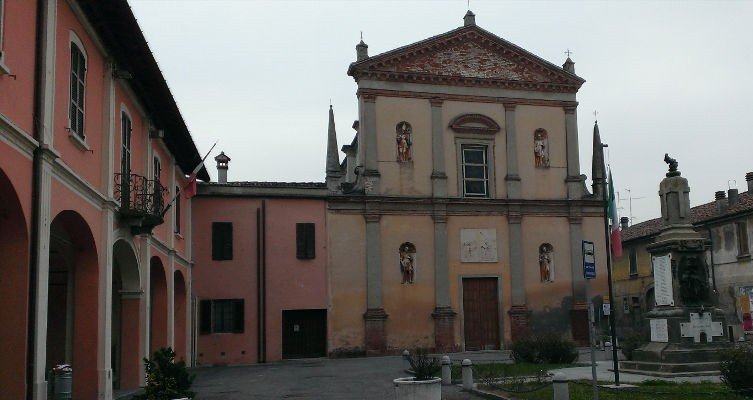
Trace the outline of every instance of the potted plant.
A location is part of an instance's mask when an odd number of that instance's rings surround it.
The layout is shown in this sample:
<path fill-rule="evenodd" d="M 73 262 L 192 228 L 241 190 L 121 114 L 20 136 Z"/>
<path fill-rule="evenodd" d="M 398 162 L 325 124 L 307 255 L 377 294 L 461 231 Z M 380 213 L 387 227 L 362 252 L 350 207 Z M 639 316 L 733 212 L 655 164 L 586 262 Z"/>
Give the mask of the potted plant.
<path fill-rule="evenodd" d="M 162 348 L 155 352 L 152 360 L 144 358 L 144 362 L 146 373 L 146 385 L 144 394 L 135 396 L 134 399 L 139 400 L 153 400 L 192 399 L 196 394 L 189 389 L 195 377 L 188 372 L 184 361 L 175 362 L 176 353 L 169 347 L 166 348 Z"/>
<path fill-rule="evenodd" d="M 441 378 L 436 377 L 441 368 L 438 359 L 433 357 L 428 357 L 428 352 L 424 349 L 418 349 L 412 354 L 407 354 L 406 358 L 409 362 L 414 376 L 405 378 L 398 378 L 393 380 L 395 387 L 396 399 L 401 400 L 441 400 Z"/>

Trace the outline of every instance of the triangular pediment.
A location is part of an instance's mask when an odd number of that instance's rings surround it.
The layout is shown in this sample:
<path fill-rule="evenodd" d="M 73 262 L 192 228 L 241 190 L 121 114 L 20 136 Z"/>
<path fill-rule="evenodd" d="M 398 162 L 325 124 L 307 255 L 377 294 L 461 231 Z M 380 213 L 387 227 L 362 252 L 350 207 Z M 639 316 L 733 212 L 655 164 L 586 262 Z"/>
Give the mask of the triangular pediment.
<path fill-rule="evenodd" d="M 357 80 L 361 78 L 369 79 L 469 86 L 493 86 L 517 89 L 569 92 L 575 92 L 584 83 L 583 79 L 522 49 L 515 45 L 474 25 L 464 27 L 352 64 L 348 72 Z"/>

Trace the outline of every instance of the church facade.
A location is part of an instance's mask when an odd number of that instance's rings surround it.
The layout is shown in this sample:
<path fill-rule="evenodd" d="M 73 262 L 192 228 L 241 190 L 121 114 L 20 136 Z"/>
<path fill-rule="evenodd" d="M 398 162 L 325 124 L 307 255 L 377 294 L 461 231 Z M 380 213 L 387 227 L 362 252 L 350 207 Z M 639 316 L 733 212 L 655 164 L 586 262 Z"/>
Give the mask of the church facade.
<path fill-rule="evenodd" d="M 601 298 L 607 291 L 603 214 L 604 167 L 595 167 L 593 195 L 586 187 L 579 163 L 576 93 L 585 81 L 576 75 L 570 59 L 560 68 L 477 26 L 470 10 L 462 27 L 370 58 L 364 41 L 357 45 L 357 59 L 347 70 L 356 82 L 359 113 L 354 141 L 341 149 L 347 155 L 341 164 L 332 121 L 330 125 L 327 156 L 327 230 L 329 306 L 328 317 L 328 349 L 331 356 L 355 354 L 389 354 L 416 347 L 432 348 L 438 351 L 498 349 L 514 339 L 530 333 L 554 332 L 585 344 L 588 338 L 586 282 L 583 276 L 582 240 L 595 242 L 597 278 L 591 281 L 591 295 Z M 597 156 L 603 154 L 600 141 L 594 146 Z"/>

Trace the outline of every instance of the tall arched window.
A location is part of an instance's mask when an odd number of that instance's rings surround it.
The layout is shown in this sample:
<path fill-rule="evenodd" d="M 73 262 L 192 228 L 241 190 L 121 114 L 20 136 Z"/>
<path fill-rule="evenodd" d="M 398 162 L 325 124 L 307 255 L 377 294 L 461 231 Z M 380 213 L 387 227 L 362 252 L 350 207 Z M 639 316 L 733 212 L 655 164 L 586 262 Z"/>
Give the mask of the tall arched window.
<path fill-rule="evenodd" d="M 86 56 L 81 46 L 73 40 L 73 35 L 70 45 L 70 54 L 71 58 L 70 71 L 70 90 L 69 113 L 69 127 L 71 132 L 82 139 L 85 137 L 84 130 L 85 103 L 86 77 Z"/>

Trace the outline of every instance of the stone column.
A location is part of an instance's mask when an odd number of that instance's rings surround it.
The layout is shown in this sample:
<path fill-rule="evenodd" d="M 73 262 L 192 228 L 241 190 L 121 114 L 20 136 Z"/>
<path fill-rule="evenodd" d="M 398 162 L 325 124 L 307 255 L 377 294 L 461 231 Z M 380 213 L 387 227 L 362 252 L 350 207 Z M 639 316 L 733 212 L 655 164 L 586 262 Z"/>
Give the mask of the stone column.
<path fill-rule="evenodd" d="M 504 103 L 505 115 L 506 149 L 506 163 L 507 173 L 505 177 L 507 194 L 507 198 L 514 199 L 519 199 L 521 196 L 521 179 L 519 175 L 517 144 L 516 117 L 515 119 L 516 103 Z"/>
<path fill-rule="evenodd" d="M 435 289 L 435 309 L 432 315 L 434 322 L 435 351 L 440 352 L 457 351 L 455 344 L 454 329 L 454 323 L 456 315 L 450 304 L 449 285 L 448 238 L 447 227 L 446 204 L 435 205 L 434 226 Z"/>
<path fill-rule="evenodd" d="M 167 342 L 169 346 L 175 350 L 175 281 L 175 260 L 176 252 L 174 248 L 171 248 L 168 255 L 168 262 L 166 278 L 167 282 Z"/>
<path fill-rule="evenodd" d="M 578 138 L 577 121 L 577 114 L 576 112 L 577 106 L 573 105 L 564 107 L 565 115 L 566 144 L 567 162 L 567 173 L 566 182 L 568 190 L 568 199 L 579 199 L 583 196 L 582 189 L 583 185 L 581 175 L 580 177 Z"/>
<path fill-rule="evenodd" d="M 363 94 L 363 104 L 364 108 L 362 129 L 360 137 L 365 139 L 365 167 L 363 172 L 364 182 L 364 189 L 367 194 L 375 194 L 379 193 L 379 185 L 380 175 L 377 160 L 378 155 L 377 148 L 378 144 L 376 128 L 376 107 L 375 109 L 376 95 Z"/>
<path fill-rule="evenodd" d="M 381 239 L 380 215 L 376 213 L 367 213 L 365 217 L 366 221 L 366 256 L 367 278 L 367 309 L 364 314 L 365 326 L 365 345 L 367 355 L 382 354 L 386 349 L 386 336 L 385 323 L 388 316 L 383 309 L 382 296 Z"/>
<path fill-rule="evenodd" d="M 112 293 L 113 277 L 113 248 L 114 244 L 113 233 L 114 214 L 117 206 L 113 200 L 109 200 L 103 209 L 101 217 L 102 235 L 102 248 L 99 259 L 99 294 L 98 309 L 99 315 L 98 322 L 100 348 L 98 349 L 99 355 L 97 368 L 99 377 L 99 394 L 108 399 L 112 397 L 112 359 L 111 355 L 112 343 L 112 306 L 113 296 L 120 295 Z"/>
<path fill-rule="evenodd" d="M 141 275 L 141 284 L 143 295 L 143 301 L 140 302 L 139 316 L 141 323 L 140 325 L 142 329 L 139 347 L 141 358 L 147 358 L 151 359 L 151 350 L 150 346 L 151 340 L 151 295 L 150 269 L 151 249 L 151 235 L 147 234 L 140 234 L 140 250 L 139 268 Z M 145 372 L 143 363 L 139 364 L 139 375 L 141 378 L 140 385 L 145 385 Z"/>
<path fill-rule="evenodd" d="M 507 217 L 508 221 L 510 262 L 511 276 L 511 290 L 512 304 L 508 313 L 511 320 L 511 335 L 513 340 L 527 335 L 528 331 L 528 322 L 530 314 L 526 304 L 525 279 L 525 274 L 522 257 L 522 218 L 519 206 L 512 206 Z"/>
<path fill-rule="evenodd" d="M 431 177 L 432 183 L 432 193 L 434 198 L 447 198 L 447 179 L 445 167 L 444 128 L 442 121 L 442 105 L 444 100 L 440 99 L 430 99 L 431 111 L 432 135 L 432 173 Z"/>

